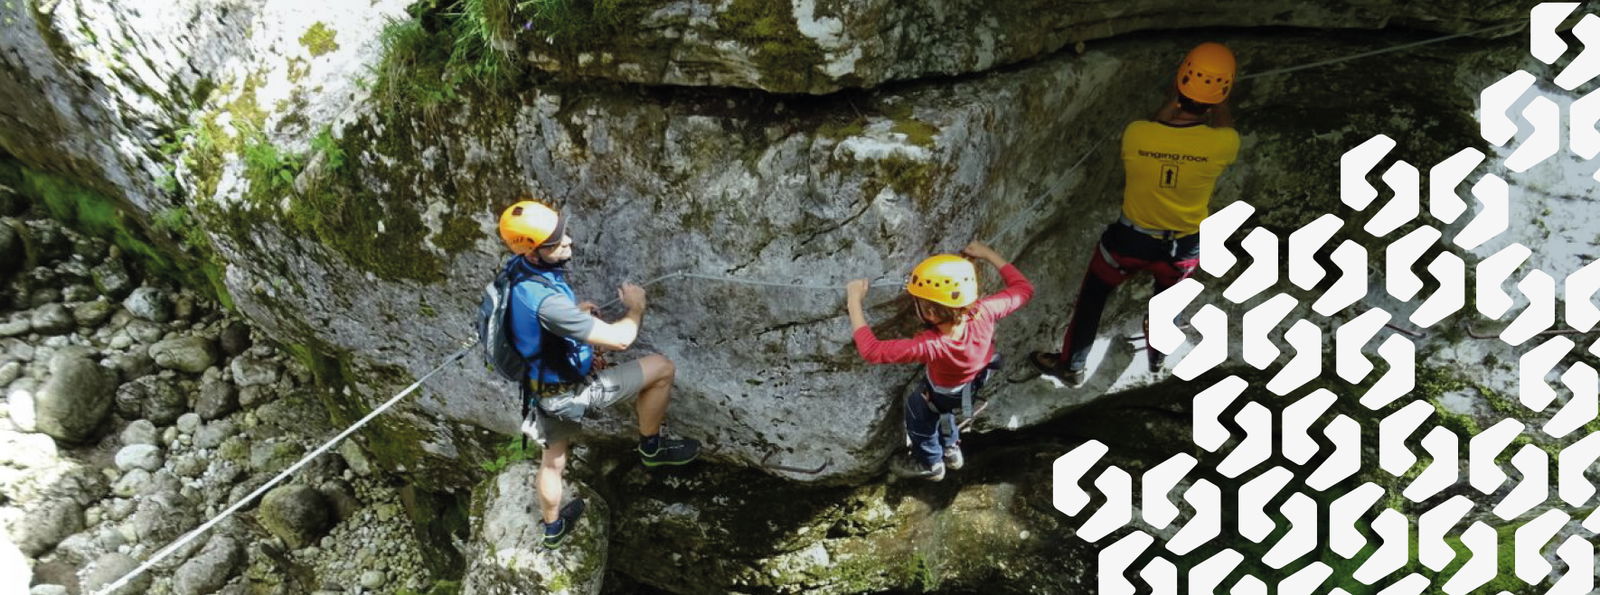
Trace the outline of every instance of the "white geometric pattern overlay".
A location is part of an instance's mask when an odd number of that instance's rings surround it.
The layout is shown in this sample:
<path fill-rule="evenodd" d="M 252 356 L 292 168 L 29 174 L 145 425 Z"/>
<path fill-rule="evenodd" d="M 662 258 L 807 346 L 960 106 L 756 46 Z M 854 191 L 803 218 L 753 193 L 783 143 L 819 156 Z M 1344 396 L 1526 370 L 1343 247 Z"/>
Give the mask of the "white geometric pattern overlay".
<path fill-rule="evenodd" d="M 1461 257 L 1509 230 L 1510 183 L 1491 172 L 1480 175 L 1464 197 L 1457 191 L 1489 158 L 1469 147 L 1425 170 L 1398 159 L 1379 174 L 1382 190 L 1367 182 L 1399 143 L 1381 133 L 1347 151 L 1340 160 L 1340 198 L 1359 221 L 1326 214 L 1286 237 L 1287 274 L 1279 278 L 1280 237 L 1250 223 L 1255 207 L 1236 201 L 1201 224 L 1201 269 L 1211 280 L 1187 279 L 1149 301 L 1149 346 L 1166 354 L 1201 338 L 1172 371 L 1187 382 L 1229 362 L 1228 337 L 1238 332 L 1241 371 L 1262 370 L 1260 391 L 1238 374 L 1211 381 L 1192 400 L 1194 450 L 1131 472 L 1100 461 L 1110 448 L 1093 439 L 1055 460 L 1053 505 L 1066 516 L 1083 517 L 1077 536 L 1100 545 L 1098 581 L 1100 593 L 1347 593 L 1339 584 L 1380 593 L 1473 593 L 1515 577 L 1518 592 L 1578 594 L 1595 592 L 1595 535 L 1600 529 L 1595 479 L 1600 452 L 1600 374 L 1579 356 L 1600 356 L 1600 341 L 1582 337 L 1600 325 L 1600 260 L 1561 279 L 1525 265 L 1533 251 L 1514 242 L 1469 264 Z M 1495 340 L 1517 348 L 1518 410 L 1470 436 L 1444 427 L 1432 401 L 1414 397 L 1419 330 L 1472 315 L 1468 297 L 1482 317 L 1505 323 Z M 1572 154 L 1587 161 L 1600 154 L 1600 89 L 1570 103 L 1564 129 L 1561 105 L 1531 92 L 1538 79 L 1520 70 L 1487 87 L 1481 93 L 1480 134 L 1489 143 L 1509 150 L 1501 165 L 1515 176 L 1556 155 L 1565 136 Z M 1552 83 L 1571 92 L 1600 76 L 1600 17 L 1586 14 L 1570 32 L 1583 46 Z M 1578 3 L 1542 3 L 1530 12 L 1531 55 L 1552 65 L 1571 52 L 1555 29 L 1577 9 Z M 1220 290 L 1226 304 L 1195 303 L 1208 286 Z M 1365 411 L 1368 427 L 1339 412 L 1341 404 Z M 1189 337 L 1173 321 L 1185 313 L 1200 337 Z M 1368 307 L 1369 289 L 1386 303 L 1390 308 Z M 1382 272 L 1369 288 L 1368 269 L 1381 261 Z M 1323 369 L 1324 347 L 1332 349 L 1332 375 Z M 1229 318 L 1230 304 L 1250 305 L 1240 317 Z M 1370 258 L 1364 247 L 1342 235 L 1382 249 Z M 1520 126 L 1532 132 L 1511 148 Z M 1242 256 L 1224 246 L 1237 241 Z"/>

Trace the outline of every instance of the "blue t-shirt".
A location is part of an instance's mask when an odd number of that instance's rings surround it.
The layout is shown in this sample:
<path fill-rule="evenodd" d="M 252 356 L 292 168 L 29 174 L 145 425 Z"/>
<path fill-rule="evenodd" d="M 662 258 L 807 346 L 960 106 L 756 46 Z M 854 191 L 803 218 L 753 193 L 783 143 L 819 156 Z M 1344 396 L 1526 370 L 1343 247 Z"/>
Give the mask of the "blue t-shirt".
<path fill-rule="evenodd" d="M 518 352 L 532 361 L 537 357 L 543 333 L 550 333 L 568 340 L 568 354 L 580 374 L 588 374 L 592 360 L 592 347 L 585 342 L 595 323 L 594 317 L 578 309 L 571 288 L 566 282 L 564 273 L 558 270 L 536 268 L 522 260 L 523 274 L 541 276 L 553 282 L 554 289 L 533 279 L 516 284 L 511 293 L 513 301 L 509 304 L 510 328 Z M 543 380 L 547 382 L 569 381 L 574 379 L 560 379 L 547 365 Z M 531 366 L 530 378 L 537 378 L 540 366 Z"/>

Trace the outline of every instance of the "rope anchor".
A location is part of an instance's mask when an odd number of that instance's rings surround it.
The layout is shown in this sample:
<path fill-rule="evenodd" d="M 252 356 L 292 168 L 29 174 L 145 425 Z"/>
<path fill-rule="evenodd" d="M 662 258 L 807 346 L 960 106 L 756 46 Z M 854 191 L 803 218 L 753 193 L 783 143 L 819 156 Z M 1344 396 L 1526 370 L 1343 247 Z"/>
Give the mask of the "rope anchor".
<path fill-rule="evenodd" d="M 771 450 L 759 461 L 758 466 L 769 469 L 809 475 L 815 475 L 821 473 L 831 466 L 832 458 L 826 458 L 822 464 L 813 469 L 794 466 L 768 463 L 770 459 L 777 454 L 777 450 Z"/>

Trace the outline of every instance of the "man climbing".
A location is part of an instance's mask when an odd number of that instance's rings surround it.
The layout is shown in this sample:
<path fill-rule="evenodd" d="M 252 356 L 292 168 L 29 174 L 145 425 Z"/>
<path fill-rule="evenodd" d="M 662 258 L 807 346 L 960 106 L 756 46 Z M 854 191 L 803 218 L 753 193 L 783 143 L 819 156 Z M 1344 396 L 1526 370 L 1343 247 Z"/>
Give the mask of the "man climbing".
<path fill-rule="evenodd" d="M 1106 301 L 1115 288 L 1139 271 L 1151 271 L 1157 294 L 1192 274 L 1199 261 L 1199 224 L 1209 213 L 1209 202 L 1219 175 L 1237 158 L 1240 141 L 1226 102 L 1235 80 L 1236 64 L 1234 54 L 1222 44 L 1210 42 L 1194 47 L 1183 60 L 1175 78 L 1175 91 L 1152 119 L 1130 122 L 1122 136 L 1121 153 L 1125 168 L 1125 184 L 1121 218 L 1105 229 L 1089 262 L 1060 353 L 1032 352 L 1029 360 L 1045 374 L 1065 380 L 1073 387 L 1081 386 L 1087 378 L 1087 356 L 1094 341 Z M 1160 368 L 1162 355 L 1149 349 L 1149 362 L 1152 372 Z"/>
<path fill-rule="evenodd" d="M 617 294 L 628 312 L 621 319 L 607 323 L 595 315 L 599 308 L 591 302 L 575 303 L 575 294 L 566 279 L 565 265 L 573 256 L 573 240 L 565 232 L 567 217 L 538 202 L 521 201 L 504 210 L 499 220 L 499 233 L 515 256 L 506 263 L 515 281 L 507 307 L 508 327 L 518 351 L 529 362 L 527 407 L 534 415 L 523 422 L 523 432 L 544 446 L 536 480 L 544 525 L 543 546 L 554 549 L 571 533 L 585 506 L 581 498 L 562 507 L 562 479 L 572 438 L 580 432 L 580 420 L 588 413 L 635 397 L 640 436 L 637 452 L 646 466 L 683 465 L 697 458 L 699 445 L 695 440 L 662 438 L 661 429 L 675 375 L 674 363 L 659 353 L 603 368 L 595 362 L 595 349 L 626 351 L 637 337 L 646 305 L 645 290 L 634 284 L 623 284 Z"/>
<path fill-rule="evenodd" d="M 942 480 L 947 469 L 960 469 L 964 464 L 954 412 L 963 410 L 971 416 L 971 398 L 1001 364 L 993 342 L 998 321 L 1030 301 L 1034 287 L 1018 269 L 986 245 L 973 240 L 963 251 L 964 255 L 985 260 L 998 269 L 1006 285 L 1004 290 L 980 300 L 974 263 L 958 255 L 942 254 L 927 258 L 914 269 L 905 287 L 920 318 L 928 328 L 909 339 L 879 340 L 866 321 L 862 303 L 869 287 L 867 279 L 852 280 L 847 286 L 847 305 L 855 344 L 862 358 L 871 363 L 922 363 L 926 366 L 923 378 L 904 400 L 904 424 L 913 451 L 891 460 L 891 471 L 900 476 Z"/>

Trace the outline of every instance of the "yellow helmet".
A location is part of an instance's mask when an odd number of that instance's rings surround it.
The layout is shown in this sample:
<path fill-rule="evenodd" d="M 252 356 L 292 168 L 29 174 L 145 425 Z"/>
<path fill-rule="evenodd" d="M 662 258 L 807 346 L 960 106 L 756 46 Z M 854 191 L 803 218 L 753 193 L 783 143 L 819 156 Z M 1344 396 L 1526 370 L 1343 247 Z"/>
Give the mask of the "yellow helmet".
<path fill-rule="evenodd" d="M 1230 92 L 1236 73 L 1236 61 L 1232 52 L 1224 45 L 1214 42 L 1206 42 L 1195 47 L 1187 54 L 1176 75 L 1176 82 L 1178 90 L 1182 95 L 1196 102 L 1207 104 L 1218 104 L 1226 100 Z"/>
<path fill-rule="evenodd" d="M 905 289 L 912 295 L 946 306 L 957 308 L 968 306 L 977 300 L 978 288 L 975 268 L 972 263 L 963 257 L 951 254 L 939 254 L 923 260 L 912 272 Z"/>
<path fill-rule="evenodd" d="M 559 242 L 563 234 L 564 222 L 562 217 L 558 212 L 539 202 L 524 200 L 516 203 L 505 209 L 500 217 L 498 226 L 500 235 L 507 246 L 514 253 L 523 255 L 548 243 Z"/>

